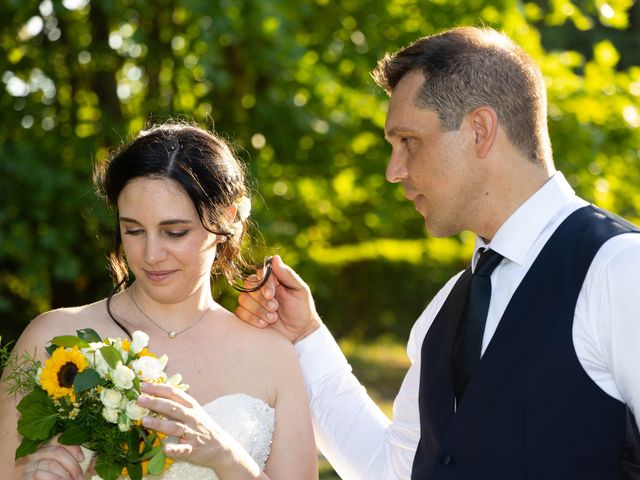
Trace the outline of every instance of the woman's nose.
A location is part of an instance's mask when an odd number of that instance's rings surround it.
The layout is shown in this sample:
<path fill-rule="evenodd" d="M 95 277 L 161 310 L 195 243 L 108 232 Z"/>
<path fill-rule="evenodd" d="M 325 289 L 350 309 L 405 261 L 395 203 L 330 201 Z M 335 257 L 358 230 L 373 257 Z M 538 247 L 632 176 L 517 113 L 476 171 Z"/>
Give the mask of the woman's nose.
<path fill-rule="evenodd" d="M 145 252 L 145 260 L 148 264 L 152 264 L 157 263 L 165 259 L 166 255 L 166 249 L 163 243 L 162 239 L 154 235 L 148 235 L 146 239 Z"/>

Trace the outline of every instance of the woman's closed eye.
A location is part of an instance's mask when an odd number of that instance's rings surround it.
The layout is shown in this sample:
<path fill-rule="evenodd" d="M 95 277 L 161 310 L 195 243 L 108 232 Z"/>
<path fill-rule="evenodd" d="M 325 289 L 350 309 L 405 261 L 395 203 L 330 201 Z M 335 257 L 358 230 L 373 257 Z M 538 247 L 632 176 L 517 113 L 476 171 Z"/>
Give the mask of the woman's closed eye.
<path fill-rule="evenodd" d="M 125 234 L 135 236 L 144 233 L 144 229 L 134 228 L 126 228 L 124 232 Z"/>
<path fill-rule="evenodd" d="M 187 230 L 169 231 L 165 231 L 166 235 L 172 238 L 180 238 L 185 236 L 189 233 L 190 229 L 185 229 Z"/>

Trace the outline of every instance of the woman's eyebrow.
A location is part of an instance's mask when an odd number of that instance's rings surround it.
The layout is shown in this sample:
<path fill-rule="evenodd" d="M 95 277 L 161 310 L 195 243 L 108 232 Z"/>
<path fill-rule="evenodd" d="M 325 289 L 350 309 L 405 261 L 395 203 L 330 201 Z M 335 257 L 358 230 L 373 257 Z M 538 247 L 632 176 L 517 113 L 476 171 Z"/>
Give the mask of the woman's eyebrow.
<path fill-rule="evenodd" d="M 187 224 L 191 224 L 193 220 L 185 219 L 168 219 L 160 222 L 159 225 L 166 226 L 166 225 Z M 127 217 L 121 217 L 118 219 L 122 222 L 134 223 L 140 225 L 142 224 L 135 219 Z"/>

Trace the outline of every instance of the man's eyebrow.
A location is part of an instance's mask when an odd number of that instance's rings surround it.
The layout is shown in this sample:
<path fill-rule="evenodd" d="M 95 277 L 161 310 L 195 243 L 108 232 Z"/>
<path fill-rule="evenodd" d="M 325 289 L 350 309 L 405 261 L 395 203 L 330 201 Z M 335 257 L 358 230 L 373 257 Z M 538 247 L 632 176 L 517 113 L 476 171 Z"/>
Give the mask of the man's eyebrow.
<path fill-rule="evenodd" d="M 385 138 L 393 137 L 398 135 L 401 133 L 417 133 L 417 130 L 413 128 L 409 127 L 398 126 L 390 129 L 389 131 L 385 132 Z"/>
<path fill-rule="evenodd" d="M 159 225 L 164 226 L 168 225 L 185 224 L 191 224 L 192 222 L 191 220 L 185 219 L 168 219 L 160 222 Z M 123 222 L 133 223 L 141 225 L 140 224 L 140 222 L 132 218 L 126 217 L 120 217 L 119 220 Z"/>

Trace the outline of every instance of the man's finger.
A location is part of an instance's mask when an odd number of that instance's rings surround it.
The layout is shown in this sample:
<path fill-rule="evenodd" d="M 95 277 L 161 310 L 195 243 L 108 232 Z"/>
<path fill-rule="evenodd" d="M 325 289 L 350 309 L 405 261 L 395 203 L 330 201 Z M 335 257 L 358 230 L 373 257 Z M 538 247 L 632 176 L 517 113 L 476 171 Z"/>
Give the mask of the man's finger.
<path fill-rule="evenodd" d="M 259 319 L 260 319 L 267 323 L 272 323 L 276 321 L 277 317 L 276 311 L 278 307 L 278 303 L 276 299 L 267 300 L 261 295 L 256 292 L 250 294 L 245 292 L 238 297 L 238 302 L 239 306 Z"/>
<path fill-rule="evenodd" d="M 264 320 L 250 311 L 239 305 L 236 309 L 235 314 L 242 320 L 246 322 L 259 328 L 263 328 L 268 326 L 269 324 Z M 276 317 L 277 320 L 277 314 Z"/>
<path fill-rule="evenodd" d="M 299 290 L 307 288 L 306 284 L 298 274 L 290 267 L 284 263 L 279 255 L 274 255 L 272 262 L 272 268 L 273 276 L 277 278 L 278 282 L 288 289 Z M 267 296 L 267 298 L 273 298 L 268 296 Z M 275 288 L 273 293 L 275 294 Z"/>

